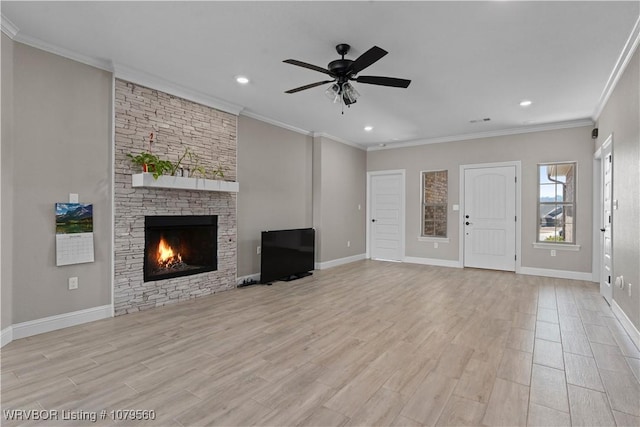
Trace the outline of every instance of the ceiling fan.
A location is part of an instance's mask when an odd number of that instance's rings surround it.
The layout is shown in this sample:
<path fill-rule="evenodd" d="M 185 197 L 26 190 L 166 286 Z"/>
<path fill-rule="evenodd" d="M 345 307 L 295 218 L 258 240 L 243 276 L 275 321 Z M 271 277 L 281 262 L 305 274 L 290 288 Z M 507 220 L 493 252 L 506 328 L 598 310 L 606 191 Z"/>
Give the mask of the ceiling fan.
<path fill-rule="evenodd" d="M 358 73 L 384 57 L 388 52 L 376 45 L 354 60 L 344 58 L 350 49 L 350 45 L 344 43 L 336 45 L 336 52 L 343 57 L 330 62 L 325 70 L 324 68 L 293 59 L 288 59 L 283 62 L 313 70 L 329 75 L 332 79 L 313 83 L 286 91 L 290 94 L 322 85 L 328 83 L 333 83 L 324 93 L 335 103 L 339 102 L 349 106 L 357 101 L 359 94 L 351 84 L 350 81 L 361 83 L 402 88 L 407 88 L 412 80 L 378 76 L 359 76 Z"/>

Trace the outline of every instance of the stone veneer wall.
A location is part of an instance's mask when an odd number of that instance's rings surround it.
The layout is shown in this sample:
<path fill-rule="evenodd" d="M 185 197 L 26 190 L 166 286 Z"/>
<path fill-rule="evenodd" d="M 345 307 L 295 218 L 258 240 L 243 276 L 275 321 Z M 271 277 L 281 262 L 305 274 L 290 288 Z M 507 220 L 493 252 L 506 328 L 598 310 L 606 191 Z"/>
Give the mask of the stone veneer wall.
<path fill-rule="evenodd" d="M 115 264 L 114 297 L 115 315 L 126 314 L 214 293 L 236 287 L 237 244 L 236 233 L 236 194 L 148 188 L 131 188 L 131 174 L 140 172 L 127 157 L 127 153 L 137 154 L 149 149 L 149 134 L 153 131 L 155 141 L 150 149 L 153 153 L 175 161 L 186 147 L 199 156 L 202 165 L 213 169 L 220 164 L 226 166 L 225 179 L 235 181 L 237 154 L 237 117 L 233 115 L 158 91 L 116 79 L 115 86 L 115 176 L 114 203 L 115 229 L 114 260 Z M 218 270 L 191 276 L 148 282 L 143 282 L 144 215 L 218 215 Z"/>

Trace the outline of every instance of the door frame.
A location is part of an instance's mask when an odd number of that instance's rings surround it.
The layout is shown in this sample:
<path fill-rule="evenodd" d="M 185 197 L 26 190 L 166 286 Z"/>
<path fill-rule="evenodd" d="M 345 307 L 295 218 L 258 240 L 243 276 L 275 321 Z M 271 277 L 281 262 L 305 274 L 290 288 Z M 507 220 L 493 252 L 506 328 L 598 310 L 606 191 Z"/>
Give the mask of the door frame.
<path fill-rule="evenodd" d="M 611 155 L 613 155 L 613 133 L 611 133 L 594 154 L 593 167 L 593 243 L 594 249 L 592 255 L 592 281 L 601 285 L 603 272 L 603 250 L 604 238 L 603 234 L 600 230 L 604 219 L 602 215 L 604 199 L 603 201 L 604 182 L 603 151 L 610 147 Z M 611 267 L 613 273 L 613 265 L 615 261 L 615 255 L 613 251 L 613 241 L 614 237 L 612 229 L 611 236 L 612 245 L 611 250 Z M 613 277 L 611 285 L 613 291 Z M 613 186 L 613 173 L 611 179 Z M 601 296 L 605 296 L 600 293 Z"/>
<path fill-rule="evenodd" d="M 516 188 L 515 202 L 516 204 L 516 215 L 517 219 L 515 227 L 515 250 L 516 254 L 515 267 L 515 273 L 519 275 L 521 268 L 521 240 L 522 224 L 521 201 L 521 161 L 517 161 L 460 165 L 459 170 L 460 174 L 459 183 L 459 203 L 460 207 L 459 214 L 459 258 L 460 266 L 464 269 L 464 252 L 465 246 L 463 217 L 465 210 L 464 204 L 465 202 L 465 171 L 468 169 L 477 169 L 515 166 Z"/>
<path fill-rule="evenodd" d="M 400 261 L 404 261 L 405 255 L 405 232 L 406 210 L 406 169 L 398 169 L 396 170 L 368 171 L 367 173 L 366 192 L 367 196 L 366 207 L 366 259 L 371 259 L 371 245 L 372 241 L 371 236 L 371 205 L 372 201 L 371 192 L 371 187 L 372 177 L 376 176 L 393 175 L 400 175 L 401 177 L 400 228 Z"/>

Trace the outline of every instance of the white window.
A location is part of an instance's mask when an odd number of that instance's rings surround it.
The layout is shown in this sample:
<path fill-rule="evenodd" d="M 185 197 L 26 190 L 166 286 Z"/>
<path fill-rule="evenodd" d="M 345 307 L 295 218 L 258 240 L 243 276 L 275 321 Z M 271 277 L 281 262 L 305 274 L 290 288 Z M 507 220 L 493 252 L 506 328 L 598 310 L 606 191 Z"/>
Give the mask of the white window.
<path fill-rule="evenodd" d="M 421 173 L 422 215 L 422 222 L 421 233 L 422 237 L 430 237 L 447 238 L 447 216 L 448 194 L 448 173 L 446 169 L 439 171 L 425 171 Z"/>
<path fill-rule="evenodd" d="M 537 243 L 558 243 L 575 244 L 575 228 L 576 206 L 575 200 L 576 188 L 576 162 L 538 164 L 538 224 Z"/>

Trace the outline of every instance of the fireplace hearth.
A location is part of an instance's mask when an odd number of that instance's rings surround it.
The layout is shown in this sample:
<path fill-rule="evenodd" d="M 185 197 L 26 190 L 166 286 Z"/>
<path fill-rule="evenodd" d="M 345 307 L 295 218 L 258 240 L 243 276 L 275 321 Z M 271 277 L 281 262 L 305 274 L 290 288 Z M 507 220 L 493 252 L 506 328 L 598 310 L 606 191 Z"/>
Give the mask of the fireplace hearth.
<path fill-rule="evenodd" d="M 145 282 L 190 275 L 217 270 L 217 216 L 194 216 L 145 216 L 145 223 L 144 278 Z"/>

